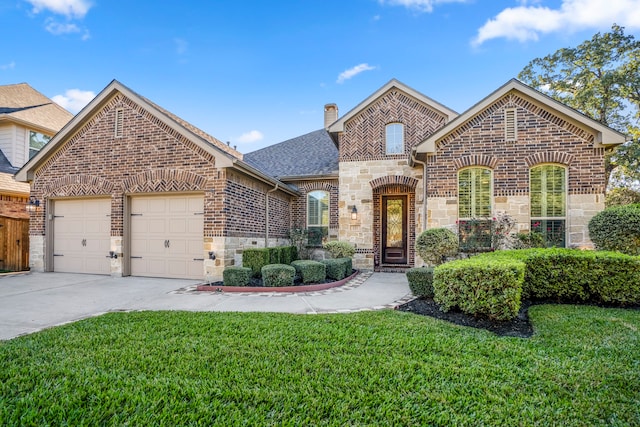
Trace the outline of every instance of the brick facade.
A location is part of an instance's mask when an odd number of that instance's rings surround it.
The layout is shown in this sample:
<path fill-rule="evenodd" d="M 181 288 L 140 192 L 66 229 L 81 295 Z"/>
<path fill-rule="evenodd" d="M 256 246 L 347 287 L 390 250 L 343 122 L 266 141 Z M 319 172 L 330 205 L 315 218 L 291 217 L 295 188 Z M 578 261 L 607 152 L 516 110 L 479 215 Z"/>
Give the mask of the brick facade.
<path fill-rule="evenodd" d="M 41 201 L 42 207 L 31 215 L 30 235 L 36 237 L 45 235 L 48 201 L 53 198 L 111 196 L 111 226 L 112 246 L 117 252 L 123 249 L 125 198 L 136 194 L 151 194 L 201 193 L 204 197 L 203 253 L 213 250 L 212 237 L 265 237 L 265 206 L 266 196 L 271 187 L 239 172 L 217 167 L 215 156 L 161 121 L 142 106 L 121 93 L 116 93 L 73 135 L 62 144 L 35 172 L 31 194 Z M 270 220 L 270 233 L 272 238 L 286 238 L 290 225 L 290 196 L 279 190 L 269 194 Z M 226 260 L 224 247 L 217 247 L 221 254 L 212 275 L 221 276 L 221 267 L 234 264 L 234 253 Z M 33 268 L 45 268 L 41 258 L 47 255 L 45 248 L 34 248 Z M 116 110 L 123 116 L 122 136 L 115 135 Z M 44 245 L 47 239 L 36 239 L 31 241 Z M 118 264 L 113 273 L 122 273 L 122 266 Z"/>

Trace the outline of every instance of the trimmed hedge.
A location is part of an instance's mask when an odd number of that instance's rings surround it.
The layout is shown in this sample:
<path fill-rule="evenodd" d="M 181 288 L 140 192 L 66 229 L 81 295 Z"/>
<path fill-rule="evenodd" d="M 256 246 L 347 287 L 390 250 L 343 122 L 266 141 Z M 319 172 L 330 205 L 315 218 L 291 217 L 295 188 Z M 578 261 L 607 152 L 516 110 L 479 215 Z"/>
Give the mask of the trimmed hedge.
<path fill-rule="evenodd" d="M 434 296 L 433 283 L 433 275 L 434 267 L 420 267 L 418 268 L 412 268 L 407 270 L 406 274 L 411 292 L 416 296 L 421 297 L 428 297 L 430 298 Z"/>
<path fill-rule="evenodd" d="M 597 249 L 601 250 L 618 251 L 631 255 L 640 255 L 640 204 L 631 204 L 633 205 L 616 206 L 603 210 L 597 214 L 590 220 L 588 225 L 590 238 L 594 243 Z"/>
<path fill-rule="evenodd" d="M 455 261 L 443 264 L 435 268 L 433 277 L 434 301 L 440 305 L 443 311 L 448 311 L 453 307 L 457 307 L 464 313 L 485 315 L 491 319 L 506 320 L 516 317 L 520 308 L 521 302 L 522 287 L 525 273 L 525 266 L 521 261 L 504 259 L 490 260 L 480 260 L 476 258 L 471 259 Z"/>
<path fill-rule="evenodd" d="M 615 252 L 553 248 L 551 249 L 536 249 L 501 251 L 480 255 L 474 259 L 483 260 L 518 260 L 525 265 L 525 279 L 523 287 L 523 298 L 544 300 L 549 299 L 564 303 L 589 302 L 624 305 L 633 304 L 640 304 L 640 258 Z"/>
<path fill-rule="evenodd" d="M 345 267 L 345 272 L 346 276 L 350 276 L 353 272 L 353 263 L 352 258 L 348 257 L 343 257 L 345 258 L 337 258 L 337 260 L 344 263 Z"/>
<path fill-rule="evenodd" d="M 245 267 L 232 266 L 224 269 L 223 274 L 223 282 L 225 286 L 245 286 L 249 285 L 250 279 L 252 275 L 252 269 Z"/>
<path fill-rule="evenodd" d="M 251 269 L 253 277 L 261 277 L 261 269 L 266 265 L 270 264 L 270 254 L 268 248 L 252 248 L 248 249 L 244 249 L 242 256 L 242 263 L 243 267 L 246 267 Z"/>
<path fill-rule="evenodd" d="M 330 279 L 338 281 L 344 279 L 347 275 L 346 270 L 347 266 L 343 259 L 327 259 L 319 261 L 326 266 L 326 277 Z"/>
<path fill-rule="evenodd" d="M 317 261 L 309 260 L 298 260 L 291 263 L 291 265 L 295 270 L 298 275 L 302 280 L 303 283 L 315 283 L 324 281 L 326 278 L 326 269 L 325 264 Z"/>
<path fill-rule="evenodd" d="M 288 265 L 297 259 L 297 250 L 295 246 L 279 246 L 277 247 L 244 249 L 242 256 L 242 265 L 251 269 L 253 277 L 261 277 L 261 270 L 263 266 L 271 264 L 284 264 Z"/>
<path fill-rule="evenodd" d="M 296 272 L 295 268 L 289 265 L 281 264 L 271 264 L 269 265 L 265 265 L 261 270 L 263 281 L 263 286 L 268 287 L 293 286 Z"/>

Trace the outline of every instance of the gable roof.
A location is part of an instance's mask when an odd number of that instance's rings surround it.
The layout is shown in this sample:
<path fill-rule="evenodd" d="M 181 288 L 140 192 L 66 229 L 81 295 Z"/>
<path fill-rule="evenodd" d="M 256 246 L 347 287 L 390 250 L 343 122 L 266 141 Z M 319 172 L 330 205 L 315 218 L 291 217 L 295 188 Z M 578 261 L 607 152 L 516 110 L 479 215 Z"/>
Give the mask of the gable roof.
<path fill-rule="evenodd" d="M 0 194 L 9 194 L 21 196 L 28 196 L 30 192 L 30 185 L 26 183 L 18 182 L 14 179 L 13 173 L 0 173 Z"/>
<path fill-rule="evenodd" d="M 132 100 L 172 129 L 215 157 L 217 167 L 232 167 L 262 181 L 278 187 L 291 194 L 297 194 L 296 190 L 256 169 L 242 161 L 242 154 L 231 147 L 138 94 L 116 80 L 114 80 L 106 87 L 69 122 L 32 158 L 16 173 L 16 180 L 26 182 L 31 181 L 37 168 L 43 164 L 61 146 L 76 133 L 101 109 L 118 93 L 122 94 Z"/>
<path fill-rule="evenodd" d="M 12 121 L 30 127 L 48 134 L 53 135 L 73 118 L 72 114 L 48 98 L 25 83 L 0 86 L 0 121 Z"/>
<path fill-rule="evenodd" d="M 441 113 L 447 117 L 449 121 L 453 119 L 459 115 L 454 111 L 410 87 L 395 79 L 392 79 L 375 92 L 344 115 L 335 122 L 329 126 L 328 131 L 332 133 L 344 132 L 344 124 L 390 90 L 395 88 L 409 95 L 433 109 Z"/>
<path fill-rule="evenodd" d="M 244 155 L 244 161 L 264 172 L 279 179 L 313 177 L 332 175 L 338 176 L 338 151 L 325 128 L 249 153 Z"/>
<path fill-rule="evenodd" d="M 511 79 L 502 86 L 431 135 L 412 149 L 412 158 L 417 154 L 436 153 L 437 142 L 456 130 L 487 108 L 510 92 L 515 91 L 533 103 L 542 106 L 547 110 L 572 123 L 595 134 L 595 146 L 619 145 L 626 141 L 627 136 L 595 120 L 535 89 L 515 79 Z"/>

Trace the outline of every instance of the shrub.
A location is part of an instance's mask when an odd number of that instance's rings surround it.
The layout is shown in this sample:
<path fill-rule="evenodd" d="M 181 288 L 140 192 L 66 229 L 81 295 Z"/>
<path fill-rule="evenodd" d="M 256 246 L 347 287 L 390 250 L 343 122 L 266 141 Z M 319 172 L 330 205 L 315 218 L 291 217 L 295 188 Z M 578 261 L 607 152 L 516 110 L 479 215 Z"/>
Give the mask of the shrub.
<path fill-rule="evenodd" d="M 331 241 L 323 244 L 323 248 L 329 252 L 333 258 L 339 258 L 352 257 L 355 253 L 355 247 L 351 243 L 343 241 Z"/>
<path fill-rule="evenodd" d="M 422 232 L 416 241 L 416 250 L 420 257 L 427 263 L 431 265 L 438 265 L 442 263 L 447 256 L 454 256 L 458 251 L 458 237 L 450 230 L 443 228 L 434 228 Z"/>
<path fill-rule="evenodd" d="M 428 297 L 430 298 L 434 296 L 433 285 L 433 267 L 420 267 L 418 268 L 411 268 L 406 273 L 410 290 L 415 296 L 422 297 Z"/>
<path fill-rule="evenodd" d="M 269 253 L 269 264 L 284 264 L 281 260 L 282 256 L 281 247 L 268 247 L 267 250 Z"/>
<path fill-rule="evenodd" d="M 541 233 L 537 232 L 519 232 L 514 235 L 514 241 L 513 245 L 514 249 L 542 248 L 545 247 L 544 237 Z"/>
<path fill-rule="evenodd" d="M 588 251 L 554 248 L 552 249 L 538 249 L 502 251 L 481 255 L 475 258 L 481 262 L 489 260 L 519 260 L 525 264 L 525 279 L 523 287 L 523 298 L 539 299 L 550 299 L 563 303 L 586 302 L 605 303 L 623 305 L 640 303 L 640 258 L 615 252 L 599 251 Z"/>
<path fill-rule="evenodd" d="M 631 204 L 633 205 L 615 206 L 604 210 L 595 215 L 590 221 L 588 225 L 590 237 L 597 249 L 602 250 L 618 251 L 631 255 L 640 255 L 640 204 Z"/>
<path fill-rule="evenodd" d="M 326 278 L 326 268 L 324 264 L 320 262 L 311 260 L 299 260 L 291 263 L 291 265 L 295 270 L 298 275 L 302 280 L 303 283 L 315 283 L 324 281 Z"/>
<path fill-rule="evenodd" d="M 340 280 L 344 279 L 347 275 L 347 270 L 346 272 L 347 265 L 340 259 L 327 259 L 319 261 L 324 264 L 326 268 L 326 277 L 330 279 L 336 280 Z"/>
<path fill-rule="evenodd" d="M 281 250 L 281 257 L 280 262 L 283 264 L 287 264 L 288 266 L 292 262 L 296 260 L 297 260 L 297 250 L 295 246 L 284 246 L 280 248 Z"/>
<path fill-rule="evenodd" d="M 261 270 L 264 287 L 293 286 L 296 272 L 295 268 L 289 265 L 279 264 L 264 265 Z"/>
<path fill-rule="evenodd" d="M 251 269 L 246 267 L 232 266 L 224 269 L 223 274 L 223 281 L 225 286 L 246 286 L 249 284 L 252 273 Z"/>
<path fill-rule="evenodd" d="M 516 317 L 520 308 L 525 266 L 521 261 L 507 259 L 483 260 L 471 259 L 450 262 L 439 266 L 435 268 L 433 277 L 434 299 L 445 312 L 456 306 L 463 312 L 476 315 L 480 314 L 496 320 L 507 320 Z"/>
<path fill-rule="evenodd" d="M 350 276 L 353 272 L 353 263 L 352 258 L 348 257 L 344 257 L 346 258 L 338 258 L 337 260 L 341 262 L 345 265 L 345 272 L 346 276 Z"/>
<path fill-rule="evenodd" d="M 606 192 L 605 206 L 608 207 L 638 203 L 640 203 L 640 192 L 629 188 L 622 188 L 614 188 Z"/>
<path fill-rule="evenodd" d="M 263 266 L 270 264 L 270 251 L 266 248 L 252 248 L 250 249 L 244 249 L 242 256 L 242 262 L 243 266 L 251 269 L 253 277 L 261 277 L 261 270 Z"/>

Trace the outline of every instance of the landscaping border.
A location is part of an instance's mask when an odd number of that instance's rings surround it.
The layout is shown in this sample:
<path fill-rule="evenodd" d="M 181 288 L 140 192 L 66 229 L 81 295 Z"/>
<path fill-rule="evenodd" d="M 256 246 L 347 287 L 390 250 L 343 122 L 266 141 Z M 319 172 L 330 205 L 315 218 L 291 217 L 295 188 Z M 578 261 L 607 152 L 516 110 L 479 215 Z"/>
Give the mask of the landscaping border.
<path fill-rule="evenodd" d="M 361 272 L 357 269 L 353 274 L 341 280 L 334 282 L 311 285 L 288 286 L 278 287 L 237 286 L 224 286 L 200 285 L 196 286 L 196 291 L 211 292 L 264 292 L 288 292 L 292 293 L 303 292 L 313 292 L 325 290 L 341 286 L 345 284 L 357 276 Z"/>

